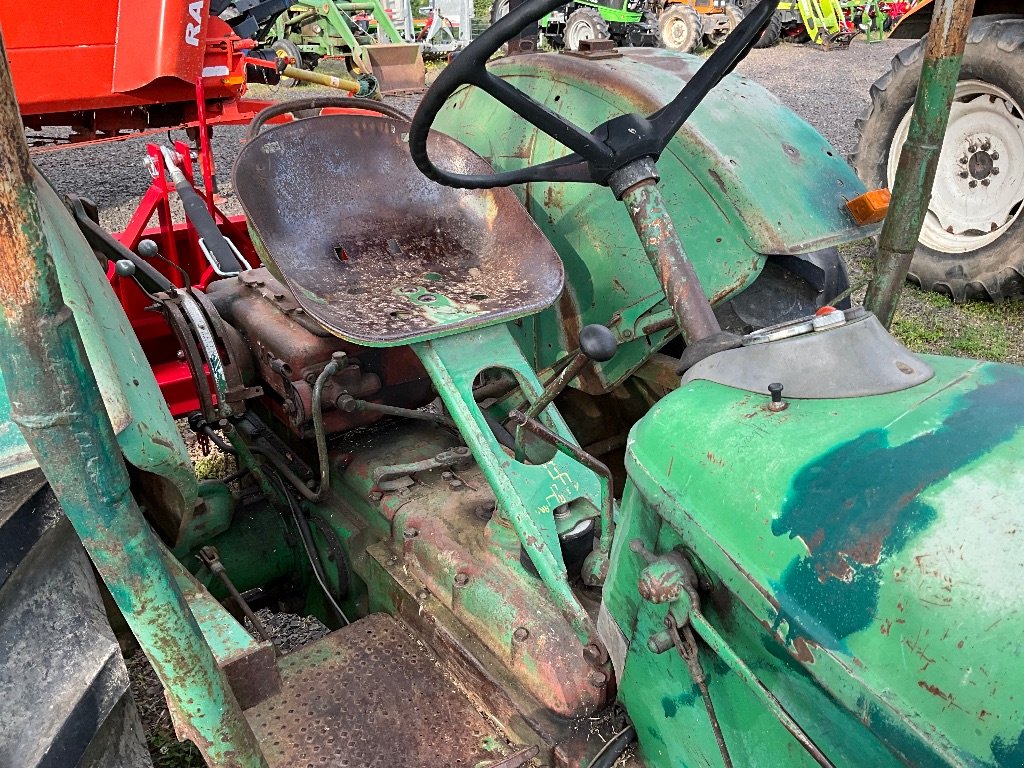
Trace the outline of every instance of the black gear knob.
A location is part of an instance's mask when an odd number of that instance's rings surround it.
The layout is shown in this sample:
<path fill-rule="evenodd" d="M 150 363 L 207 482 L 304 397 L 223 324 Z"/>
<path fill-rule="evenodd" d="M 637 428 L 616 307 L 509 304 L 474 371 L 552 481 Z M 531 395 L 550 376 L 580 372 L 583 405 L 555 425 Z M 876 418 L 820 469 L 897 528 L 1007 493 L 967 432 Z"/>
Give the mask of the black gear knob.
<path fill-rule="evenodd" d="M 594 362 L 604 362 L 609 360 L 617 353 L 617 342 L 613 333 L 605 326 L 598 324 L 592 324 L 582 327 L 579 336 L 579 342 L 581 353 Z"/>

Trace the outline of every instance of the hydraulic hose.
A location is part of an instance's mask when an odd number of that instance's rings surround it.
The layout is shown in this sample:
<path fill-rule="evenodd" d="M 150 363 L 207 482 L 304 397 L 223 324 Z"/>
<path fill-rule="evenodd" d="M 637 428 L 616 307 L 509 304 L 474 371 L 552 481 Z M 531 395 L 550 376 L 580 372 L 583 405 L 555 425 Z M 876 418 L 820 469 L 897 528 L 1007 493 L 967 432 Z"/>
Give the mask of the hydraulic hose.
<path fill-rule="evenodd" d="M 316 380 L 313 390 L 312 398 L 313 420 L 319 465 L 320 479 L 318 488 L 309 495 L 310 501 L 319 502 L 324 498 L 330 486 L 330 470 L 323 416 L 322 397 L 323 389 L 328 379 L 338 371 L 338 363 L 333 359 L 325 367 Z"/>
<path fill-rule="evenodd" d="M 630 725 L 619 731 L 609 739 L 591 762 L 589 768 L 610 768 L 634 740 L 636 736 L 635 729 Z"/>
<path fill-rule="evenodd" d="M 291 513 L 296 523 L 304 549 L 316 579 L 324 594 L 331 608 L 343 622 L 346 626 L 351 623 L 347 616 L 335 599 L 327 583 L 323 568 L 313 540 L 309 523 L 293 496 L 279 476 L 273 470 L 266 473 L 276 482 L 288 505 Z"/>

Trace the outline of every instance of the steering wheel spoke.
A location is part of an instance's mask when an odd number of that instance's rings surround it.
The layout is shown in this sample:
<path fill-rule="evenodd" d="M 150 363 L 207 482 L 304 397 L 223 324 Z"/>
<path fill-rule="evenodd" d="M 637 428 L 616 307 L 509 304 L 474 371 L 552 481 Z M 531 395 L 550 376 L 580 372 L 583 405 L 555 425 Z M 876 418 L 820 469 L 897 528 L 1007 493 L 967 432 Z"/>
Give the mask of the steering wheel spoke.
<path fill-rule="evenodd" d="M 592 160 L 608 162 L 614 154 L 611 148 L 588 132 L 569 122 L 533 98 L 504 80 L 485 70 L 480 78 L 474 83 L 502 104 L 549 136 L 577 154 Z"/>
<path fill-rule="evenodd" d="M 564 4 L 564 0 L 529 0 L 483 33 L 442 71 L 422 101 L 412 122 L 409 138 L 410 151 L 415 164 L 428 178 L 448 186 L 480 189 L 537 181 L 586 181 L 605 185 L 613 173 L 643 158 L 656 159 L 707 94 L 746 56 L 776 10 L 780 0 L 761 0 L 673 100 L 646 119 L 639 115 L 618 116 L 588 133 L 511 84 L 487 71 L 485 63 L 501 46 L 547 14 Z M 541 131 L 572 151 L 568 156 L 526 168 L 487 175 L 471 176 L 450 173 L 437 168 L 427 156 L 427 138 L 434 120 L 448 98 L 462 85 L 475 85 Z"/>

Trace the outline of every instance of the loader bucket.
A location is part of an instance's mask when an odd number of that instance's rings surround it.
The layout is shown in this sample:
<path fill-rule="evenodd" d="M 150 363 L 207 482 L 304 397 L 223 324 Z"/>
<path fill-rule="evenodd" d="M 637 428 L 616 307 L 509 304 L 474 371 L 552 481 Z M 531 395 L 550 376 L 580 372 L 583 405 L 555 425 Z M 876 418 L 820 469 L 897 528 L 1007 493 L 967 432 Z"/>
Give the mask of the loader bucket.
<path fill-rule="evenodd" d="M 376 44 L 365 46 L 364 50 L 369 59 L 373 75 L 377 78 L 381 93 L 388 95 L 421 92 L 425 89 L 425 66 L 419 44 L 395 43 L 397 44 Z"/>

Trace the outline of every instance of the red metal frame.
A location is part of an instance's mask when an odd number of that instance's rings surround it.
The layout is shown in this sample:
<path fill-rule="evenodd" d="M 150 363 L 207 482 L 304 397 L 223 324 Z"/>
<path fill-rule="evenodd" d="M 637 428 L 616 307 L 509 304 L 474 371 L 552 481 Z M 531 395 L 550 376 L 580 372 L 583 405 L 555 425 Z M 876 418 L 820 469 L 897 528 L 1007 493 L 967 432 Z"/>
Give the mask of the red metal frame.
<path fill-rule="evenodd" d="M 158 145 L 148 144 L 148 166 L 151 170 L 152 181 L 124 231 L 116 235 L 117 240 L 134 251 L 142 239 L 152 239 L 159 245 L 162 259 L 154 260 L 152 265 L 179 287 L 185 287 L 186 274 L 191 285 L 203 291 L 218 277 L 198 246 L 198 235 L 189 221 L 174 223 L 170 201 L 175 188 L 167 178 L 164 159 Z M 169 325 L 161 315 L 147 310 L 153 304 L 132 279 L 119 277 L 110 263 L 106 275 L 142 345 L 173 416 L 180 417 L 198 409 L 199 403 L 187 364 L 178 357 L 178 345 Z M 199 135 L 200 139 L 199 159 L 203 174 L 203 193 L 211 214 L 221 229 L 253 267 L 261 262 L 248 235 L 244 216 L 227 216 L 216 205 L 213 192 L 214 160 L 209 141 L 210 126 L 203 121 L 200 109 Z M 190 146 L 183 142 L 176 142 L 174 148 L 182 159 L 181 169 L 190 182 L 194 184 L 194 171 Z M 201 82 L 197 87 L 198 103 L 203 103 Z M 158 226 L 149 226 L 155 214 Z"/>

